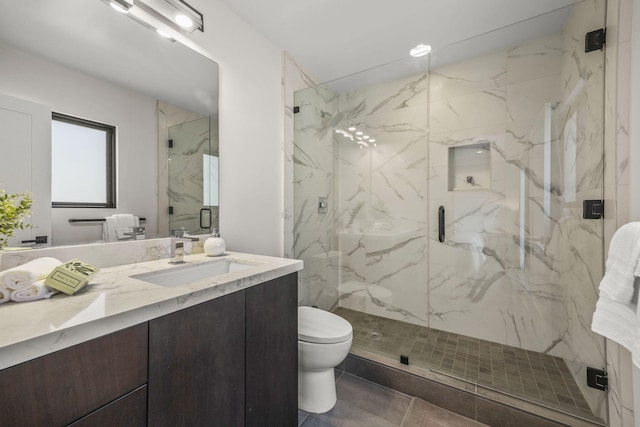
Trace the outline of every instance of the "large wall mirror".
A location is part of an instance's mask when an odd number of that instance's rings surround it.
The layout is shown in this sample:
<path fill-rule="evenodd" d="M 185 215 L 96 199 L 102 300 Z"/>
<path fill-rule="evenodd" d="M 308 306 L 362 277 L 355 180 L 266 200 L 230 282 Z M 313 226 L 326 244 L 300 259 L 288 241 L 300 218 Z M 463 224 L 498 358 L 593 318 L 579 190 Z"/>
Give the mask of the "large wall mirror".
<path fill-rule="evenodd" d="M 148 238 L 169 236 L 172 231 L 182 229 L 192 234 L 205 234 L 218 227 L 218 64 L 181 43 L 168 40 L 111 8 L 101 0 L 0 0 L 0 175 L 0 188 L 12 193 L 31 192 L 34 200 L 32 217 L 35 229 L 20 232 L 9 246 L 21 246 L 23 240 L 35 240 L 35 236 L 46 235 L 48 244 L 61 245 L 105 241 L 101 219 L 116 214 L 131 214 L 144 219 L 141 223 Z M 115 207 L 51 206 L 51 118 L 52 112 L 114 127 L 116 143 L 113 175 L 115 184 Z M 76 180 L 80 192 L 84 178 L 90 180 L 88 172 Z M 81 158 L 73 162 L 79 166 L 83 163 Z"/>

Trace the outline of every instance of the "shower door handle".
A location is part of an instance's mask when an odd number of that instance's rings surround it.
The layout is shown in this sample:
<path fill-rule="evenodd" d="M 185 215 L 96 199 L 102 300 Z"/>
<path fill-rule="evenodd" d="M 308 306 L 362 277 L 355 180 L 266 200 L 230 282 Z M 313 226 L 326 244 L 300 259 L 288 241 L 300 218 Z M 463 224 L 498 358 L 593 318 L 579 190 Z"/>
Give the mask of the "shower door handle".
<path fill-rule="evenodd" d="M 211 228 L 212 218 L 212 213 L 210 208 L 203 208 L 201 209 L 200 210 L 200 224 L 199 224 L 201 229 Z M 203 214 L 204 212 L 208 212 L 209 214 L 209 225 L 207 226 L 204 225 L 203 220 Z"/>
<path fill-rule="evenodd" d="M 445 238 L 445 210 L 444 206 L 440 206 L 438 209 L 438 236 L 439 242 L 444 242 Z"/>

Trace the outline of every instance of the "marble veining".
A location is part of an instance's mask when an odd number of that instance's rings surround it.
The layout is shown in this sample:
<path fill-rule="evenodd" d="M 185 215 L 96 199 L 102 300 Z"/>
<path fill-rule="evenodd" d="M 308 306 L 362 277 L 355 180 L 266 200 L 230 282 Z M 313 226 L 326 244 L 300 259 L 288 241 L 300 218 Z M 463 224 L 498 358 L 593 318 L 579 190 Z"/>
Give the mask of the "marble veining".
<path fill-rule="evenodd" d="M 497 51 L 396 80 L 322 97 L 320 87 L 296 93 L 296 98 L 309 112 L 296 125 L 296 146 L 301 160 L 295 174 L 295 197 L 303 208 L 295 212 L 295 251 L 336 252 L 340 263 L 325 272 L 316 272 L 302 288 L 317 280 L 329 288 L 331 278 L 339 278 L 339 306 L 564 358 L 595 415 L 604 419 L 604 396 L 586 388 L 584 366 L 604 363 L 603 339 L 590 331 L 590 319 L 597 297 L 597 284 L 602 274 L 602 222 L 582 219 L 581 200 L 602 197 L 604 166 L 602 154 L 603 54 L 583 52 L 584 32 L 600 27 L 604 11 L 603 0 L 585 0 L 574 5 L 562 31 Z M 489 183 L 481 188 L 465 186 L 449 191 L 449 148 L 486 143 L 490 153 Z M 325 193 L 331 197 L 330 214 L 319 221 L 314 212 L 315 196 Z M 364 145 L 355 143 L 336 131 L 355 127 L 377 142 Z M 438 242 L 438 206 L 446 208 L 445 242 Z M 305 168 L 313 168 L 314 174 L 331 177 L 332 188 L 311 181 Z"/>
<path fill-rule="evenodd" d="M 301 270 L 303 262 L 296 260 L 228 252 L 221 257 L 211 258 L 203 254 L 185 255 L 185 261 L 190 264 L 223 261 L 236 261 L 255 265 L 248 269 L 199 280 L 186 285 L 174 287 L 166 287 L 152 284 L 130 277 L 137 274 L 167 269 L 173 267 L 166 258 L 102 268 L 89 285 L 77 294 L 72 296 L 57 294 L 50 299 L 24 303 L 7 303 L 0 308 L 0 321 L 3 325 L 3 333 L 0 339 L 0 369 L 8 367 L 79 343 L 106 334 L 188 307 Z M 86 260 L 85 254 L 81 248 L 74 247 L 75 256 Z"/>

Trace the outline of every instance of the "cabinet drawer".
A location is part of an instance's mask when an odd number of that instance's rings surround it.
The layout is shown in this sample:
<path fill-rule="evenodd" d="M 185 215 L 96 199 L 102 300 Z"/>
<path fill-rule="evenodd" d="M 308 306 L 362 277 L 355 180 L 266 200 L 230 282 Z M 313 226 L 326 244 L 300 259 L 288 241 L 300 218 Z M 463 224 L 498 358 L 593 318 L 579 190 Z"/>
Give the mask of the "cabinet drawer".
<path fill-rule="evenodd" d="M 111 427 L 115 426 L 122 427 L 146 427 L 147 423 L 147 386 L 145 385 L 112 402 L 92 413 L 71 424 L 69 427 Z"/>
<path fill-rule="evenodd" d="M 0 401 L 3 405 L 2 418 L 3 425 L 27 426 L 55 426 L 66 425 L 99 408 L 146 383 L 147 373 L 148 333 L 148 324 L 144 323 L 24 363 L 4 370 L 0 371 Z"/>

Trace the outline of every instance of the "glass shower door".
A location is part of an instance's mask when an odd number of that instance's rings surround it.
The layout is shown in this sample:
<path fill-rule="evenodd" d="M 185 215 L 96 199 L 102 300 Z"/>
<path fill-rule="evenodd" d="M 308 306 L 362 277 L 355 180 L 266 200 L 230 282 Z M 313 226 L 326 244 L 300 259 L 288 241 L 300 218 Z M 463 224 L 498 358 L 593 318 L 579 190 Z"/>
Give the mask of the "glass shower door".
<path fill-rule="evenodd" d="M 554 31 L 490 53 L 432 68 L 429 105 L 429 231 L 428 259 L 430 327 L 447 333 L 458 346 L 450 351 L 452 364 L 433 363 L 431 368 L 466 378 L 486 387 L 589 419 L 602 420 L 606 417 L 606 393 L 586 387 L 586 366 L 605 367 L 604 339 L 589 330 L 603 267 L 603 221 L 582 218 L 582 202 L 591 199 L 603 200 L 603 113 L 604 51 L 584 52 L 585 33 L 604 27 L 606 1 L 586 0 L 554 12 L 560 25 Z M 482 45 L 486 37 L 500 37 L 503 31 L 513 32 L 513 26 L 434 52 L 432 61 L 455 54 L 458 48 Z M 444 212 L 444 238 L 441 243 L 438 230 L 440 206 Z M 522 26 L 522 35 L 543 16 L 517 25 Z"/>

